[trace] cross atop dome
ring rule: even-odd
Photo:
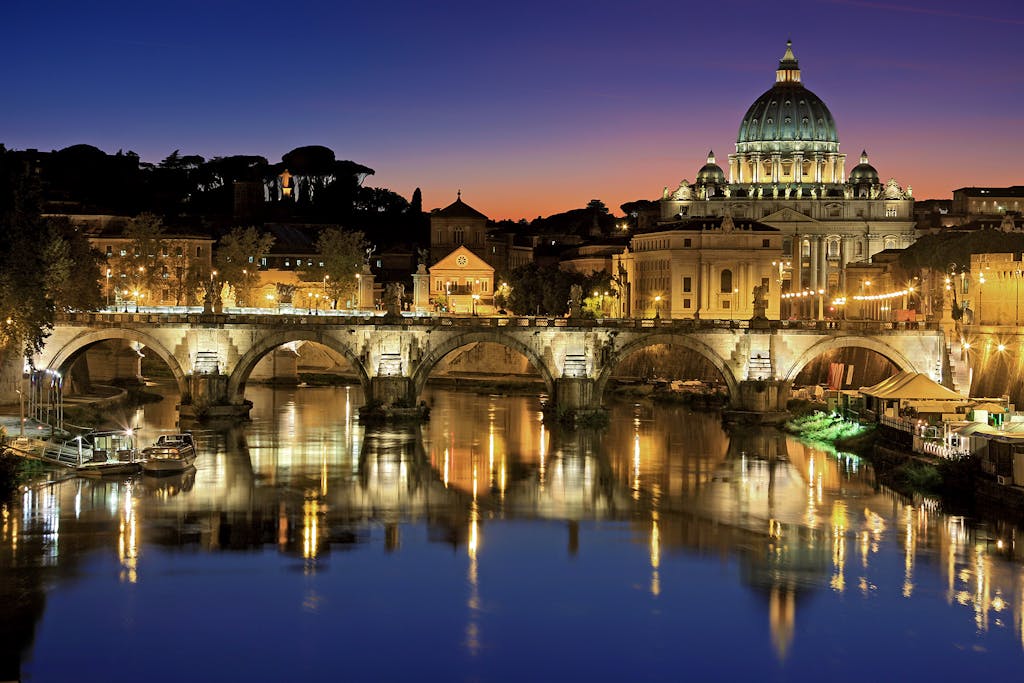
[[[787,40],[787,46],[783,57],[780,61],[776,76],[776,83],[799,83],[801,79],[798,62],[792,50],[792,40]]]

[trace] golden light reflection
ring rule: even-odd
[[[640,469],[641,463],[640,450],[640,438],[638,430],[634,435],[633,473],[632,491],[634,500],[638,500],[640,493]]]
[[[649,552],[651,566],[652,570],[650,590],[652,596],[657,597],[660,595],[660,581],[659,572],[661,547],[658,520],[658,514],[656,511],[652,513],[652,521]]]
[[[793,591],[785,587],[773,586],[771,592],[769,604],[769,618],[771,639],[780,661],[785,659],[794,636],[795,624],[795,595]]]
[[[902,593],[903,597],[908,598],[912,596],[914,588],[913,578],[914,560],[916,549],[916,535],[914,523],[914,507],[907,506],[905,512],[905,520],[904,531],[905,535],[904,544],[904,580]]]
[[[121,568],[119,576],[121,582],[136,583],[138,578],[138,553],[137,521],[135,511],[135,502],[132,496],[132,487],[130,483],[126,485],[119,527],[118,551]]]
[[[480,540],[479,536],[480,532],[479,525],[480,516],[478,504],[474,501],[470,506],[469,523],[469,533],[467,547],[467,552],[469,559],[469,565],[467,575],[470,587],[470,591],[467,605],[469,612],[465,643],[470,655],[475,656],[479,653],[481,645],[478,619],[480,615],[481,607],[479,588],[478,562],[477,557]]]
[[[830,587],[835,591],[841,593],[845,591],[846,538],[848,526],[848,510],[845,501],[835,501],[832,510],[832,559],[834,571],[830,581]]]
[[[314,497],[307,496],[303,504],[303,557],[307,559],[315,559],[319,551],[319,531],[318,526],[319,504],[318,500]]]

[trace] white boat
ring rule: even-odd
[[[154,445],[144,449],[142,453],[142,471],[149,475],[174,474],[181,473],[191,467],[197,455],[192,434],[188,432],[175,434],[161,435]]]
[[[78,452],[78,463],[75,469],[76,473],[83,476],[108,476],[132,474],[138,473],[141,468],[141,457],[134,444],[134,431],[130,429],[123,431],[106,431],[92,432],[76,439]]]

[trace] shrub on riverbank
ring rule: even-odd
[[[834,442],[858,436],[864,432],[865,428],[858,423],[846,419],[836,414],[825,413],[820,411],[816,411],[810,414],[794,418],[786,422],[784,426],[785,430],[802,437],[821,441]]]

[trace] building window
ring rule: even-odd
[[[692,246],[692,242],[691,238],[684,238],[684,245],[683,243],[684,248],[688,248]]]
[[[722,308],[725,309],[730,309],[731,307],[731,301],[727,299],[726,299],[722,301]]]
[[[683,277],[682,288],[683,292],[688,293],[692,291],[692,278],[687,276],[688,277]]]
[[[126,256],[126,249],[122,248],[119,251],[119,255],[122,257]]]
[[[456,244],[463,244],[464,240],[464,228],[460,227],[456,227],[453,231],[453,242]]]
[[[855,244],[855,256],[863,256],[863,245],[860,241]]]
[[[113,253],[112,246],[107,244],[106,249],[106,255],[107,257],[111,257]]]
[[[831,240],[827,242],[827,252],[828,258],[833,259],[839,259],[840,245],[839,241],[835,240]]]
[[[683,298],[683,308],[686,309],[690,309],[691,307],[691,299],[687,298]]]
[[[196,249],[196,256],[197,258],[202,257],[202,246],[197,246]]]
[[[770,240],[768,239],[763,239],[762,242],[762,247],[765,248],[770,248]]]
[[[183,257],[183,248],[179,246],[179,247],[176,248],[175,256],[181,258],[179,257]]]
[[[885,212],[885,216],[888,217],[897,217],[899,211],[895,208],[886,208]]]
[[[801,256],[804,258],[810,258],[810,243],[807,241],[801,241]]]
[[[725,293],[731,293],[733,289],[733,283],[732,270],[726,269],[720,272],[720,292]]]

